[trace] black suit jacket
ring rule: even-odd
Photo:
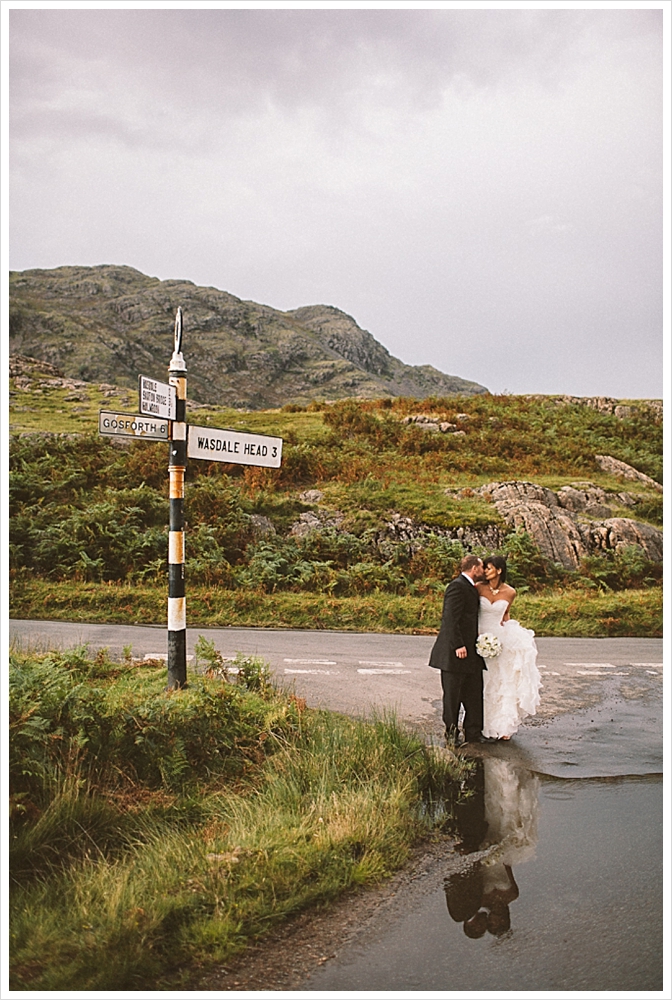
[[[478,635],[479,594],[476,588],[461,574],[448,585],[445,591],[440,631],[430,655],[429,665],[445,671],[457,673],[476,673],[486,668],[484,661],[475,651],[475,645]],[[461,647],[467,647],[467,657],[463,659],[457,657],[454,652]]]

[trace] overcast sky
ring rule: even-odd
[[[11,9],[10,21],[10,268],[17,270],[75,264],[123,263],[160,278],[184,278],[282,309],[323,302],[347,311],[400,359],[478,381],[494,391],[647,397],[662,393],[662,11],[653,5],[591,9],[569,3],[556,9],[431,5],[425,10],[393,3],[388,9],[345,8],[239,9],[213,4],[206,9],[147,9],[119,4],[111,9]]]

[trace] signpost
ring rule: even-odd
[[[175,320],[174,348],[169,367],[169,384],[162,383],[145,376],[139,376],[139,414],[122,414],[105,411],[99,412],[99,433],[107,436],[169,441],[169,487],[170,509],[168,553],[168,602],[167,625],[168,651],[168,688],[182,689],[186,684],[186,619],[184,494],[187,457],[211,461],[276,468],[281,466],[283,438],[220,429],[189,426],[186,421],[187,370],[182,353],[182,310],[178,307]]]

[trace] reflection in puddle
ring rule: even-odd
[[[465,934],[471,938],[481,938],[487,933],[500,937],[511,929],[510,904],[519,897],[519,889],[513,874],[513,867],[534,857],[536,844],[539,806],[539,779],[528,771],[514,767],[505,760],[487,758],[475,760],[476,769],[467,782],[468,795],[456,805],[454,810],[456,831],[461,840],[456,849],[461,853],[487,852],[466,870],[448,877],[444,885],[448,910],[454,921],[462,923]]]
[[[469,782],[469,795],[452,805],[450,825],[458,841],[457,848],[430,860],[334,958],[315,970],[303,989],[322,991],[453,991],[453,995],[471,991],[532,991],[646,991],[662,989],[662,777],[569,780],[535,775],[504,760],[487,757],[478,761]]]

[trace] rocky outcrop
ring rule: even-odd
[[[575,483],[556,492],[537,484],[521,481],[490,483],[473,492],[490,500],[509,527],[526,531],[533,539],[545,557],[569,570],[577,569],[583,556],[597,552],[618,551],[629,545],[638,545],[650,560],[660,562],[663,556],[662,533],[658,528],[629,518],[613,516],[613,507],[636,506],[637,500],[631,493],[610,494],[594,484],[585,482]],[[449,491],[453,495],[459,495],[459,491]]]
[[[415,424],[424,430],[433,431],[437,431],[443,433],[465,433],[458,431],[458,425],[454,423],[442,420],[438,416],[421,413],[404,417],[401,422],[406,425],[411,424]]]
[[[36,377],[64,378],[63,372],[52,364],[35,358],[21,355],[14,355],[9,357],[9,376],[13,378],[28,378],[32,381]]]
[[[480,496],[493,503],[500,521],[508,527],[504,530],[496,523],[474,528],[465,526],[442,528],[422,523],[400,513],[390,513],[374,533],[373,542],[382,557],[391,557],[404,545],[410,557],[421,550],[432,536],[458,541],[467,549],[496,551],[501,546],[508,529],[522,530],[528,533],[546,558],[568,570],[577,570],[584,556],[602,552],[617,552],[630,545],[638,546],[650,561],[661,562],[663,557],[663,532],[655,526],[618,514],[624,508],[635,510],[645,495],[627,492],[611,493],[591,482],[577,481],[556,491],[532,482],[514,480],[490,483],[475,490],[446,490],[446,494],[459,500]],[[344,518],[343,513],[318,506],[324,495],[318,490],[310,490],[300,495],[301,501],[318,505],[316,510],[302,513],[289,532],[297,538],[313,532],[340,528]]]
[[[664,491],[662,485],[657,482],[647,475],[638,471],[628,464],[607,455],[596,455],[595,458],[600,468],[604,471],[615,476],[632,481],[638,481],[652,487],[660,492]]]
[[[296,538],[304,537],[314,531],[323,531],[327,529],[338,529],[344,519],[344,515],[339,511],[320,509],[316,511],[310,511],[301,513],[298,520],[290,527],[290,534]]]
[[[631,419],[645,415],[652,416],[656,419],[662,419],[663,413],[663,404],[661,399],[647,399],[639,400],[635,403],[624,403],[614,398],[601,396],[589,397],[577,397],[569,395],[564,395],[559,397],[549,397],[556,406],[578,405],[593,409],[601,413],[612,415],[619,419]],[[526,396],[529,400],[549,398],[538,394]]]
[[[36,396],[52,389],[65,389],[70,391],[64,398],[67,402],[85,402],[90,400],[89,390],[96,389],[109,399],[127,403],[128,391],[110,383],[92,383],[81,379],[66,377],[61,370],[49,363],[29,356],[14,355],[9,358],[10,392],[10,400],[16,390],[29,391]]]
[[[492,524],[477,528],[459,526],[452,528],[441,528],[416,521],[411,517],[397,513],[390,513],[373,535],[372,542],[384,560],[397,554],[400,546],[405,547],[409,557],[420,551],[433,536],[458,541],[468,550],[476,548],[494,551],[500,546],[503,535],[498,525]],[[339,531],[345,516],[339,511],[319,507],[316,511],[302,513],[290,529],[290,536],[301,538],[313,532],[320,532],[330,529]],[[303,502],[318,503],[323,494],[317,490],[309,490],[299,496]]]
[[[663,536],[661,531],[653,526],[627,518],[620,518],[616,517],[590,523],[583,528],[583,536],[590,551],[618,551],[629,545],[638,545],[650,560],[657,562],[662,562],[663,556]]]
[[[498,526],[493,524],[477,528],[464,527],[440,528],[417,522],[410,517],[394,513],[385,522],[383,526],[376,534],[375,540],[377,548],[383,557],[390,557],[400,544],[407,546],[408,554],[412,555],[421,550],[432,536],[458,541],[468,550],[475,548],[486,549],[493,551],[498,548],[502,540],[502,534]]]

